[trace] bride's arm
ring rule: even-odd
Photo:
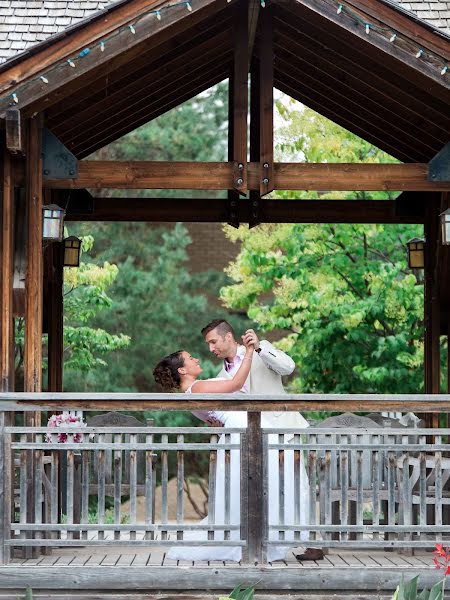
[[[231,380],[199,381],[193,384],[191,391],[193,393],[230,393],[238,391],[243,387],[250,371],[254,349],[253,346],[247,347],[245,355],[237,372]]]

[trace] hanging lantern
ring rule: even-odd
[[[43,206],[43,240],[56,241],[62,241],[63,237],[64,225],[65,210],[55,204],[51,204],[49,205]]]
[[[409,268],[414,269],[423,269],[425,264],[424,259],[425,240],[418,238],[413,238],[407,242],[408,258],[408,264]]]
[[[450,208],[440,214],[441,223],[442,231],[442,245],[450,245]]]
[[[64,267],[78,267],[80,263],[81,247],[81,240],[75,236],[71,236],[64,239]]]

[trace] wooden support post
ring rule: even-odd
[[[270,193],[275,187],[273,169],[273,89],[274,81],[273,58],[273,15],[269,6],[262,11],[260,16],[261,22],[261,37],[262,41],[260,49],[260,98],[260,181],[259,188],[260,196]]]
[[[263,473],[263,444],[261,426],[261,412],[248,412],[247,432],[242,441],[242,451],[243,457],[241,473],[241,520],[244,534],[247,540],[247,547],[242,559],[249,564],[262,563],[264,559],[264,547],[267,537],[267,517],[265,509],[265,504]]]
[[[63,277],[64,243],[53,242],[47,249],[45,259],[45,263],[48,285],[47,321],[48,323],[48,391],[54,392],[63,391]]]
[[[424,334],[425,354],[425,393],[440,393],[440,316],[438,270],[440,241],[439,234],[439,223],[440,201],[439,196],[431,195],[426,209],[425,232],[426,243],[425,252],[425,297],[424,310],[425,330]],[[438,415],[426,413],[423,417],[428,427],[438,426]]]
[[[260,139],[260,102],[259,98],[260,92],[260,74],[259,63],[256,59],[251,63],[250,78],[250,161],[258,162],[260,158],[260,150],[261,146]],[[249,194],[250,202],[250,210],[248,220],[250,228],[260,223],[259,216],[260,196],[259,190],[251,189]]]
[[[26,201],[28,218],[27,243],[27,263],[25,289],[25,329],[24,352],[24,391],[35,392],[41,391],[42,385],[42,343],[43,277],[42,226],[42,204],[43,206],[41,139],[42,129],[40,115],[30,119],[27,129]],[[33,452],[27,452],[27,522],[34,522],[34,498],[36,491],[34,485],[34,469]],[[25,412],[24,422],[27,427],[39,427],[41,423],[41,412]],[[26,557],[36,556],[39,548],[26,548]]]
[[[40,120],[38,116],[29,120],[27,147],[27,178],[26,185],[28,220],[27,258],[25,322],[24,375],[24,391],[35,392],[41,391],[42,383],[42,306],[43,296],[42,292],[43,270],[42,243],[42,208],[43,202],[42,179],[41,138],[42,129]]]
[[[14,334],[13,299],[14,244],[13,240],[14,222],[14,187],[12,177],[12,171],[11,156],[8,150],[4,147],[3,152],[3,190],[2,213],[1,281],[1,305],[2,309],[1,324],[1,390],[5,392],[14,390]]]
[[[234,61],[230,87],[232,91],[229,99],[233,101],[230,106],[230,119],[229,124],[232,147],[232,156],[228,159],[233,161],[233,175],[234,189],[245,196],[248,190],[247,173],[247,127],[248,105],[248,68],[247,64],[248,42],[248,7],[246,3],[236,4],[234,35]]]

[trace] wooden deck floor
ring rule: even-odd
[[[237,568],[244,569],[249,567],[236,562],[214,561],[179,561],[168,559],[166,550],[157,548],[150,552],[146,549],[136,548],[131,552],[127,549],[120,551],[104,547],[96,547],[88,550],[81,548],[77,550],[64,548],[53,549],[51,556],[42,556],[30,559],[13,559],[10,566],[33,567],[55,566],[62,567],[72,566],[109,567],[174,567],[178,566],[189,567],[208,567]],[[285,560],[275,561],[264,567],[273,569],[293,568],[303,570],[345,568],[361,569],[368,568],[398,568],[407,570],[422,569],[435,570],[432,552],[415,552],[413,556],[396,552],[368,551],[340,551],[333,549],[320,561],[312,561],[298,562],[294,555],[295,551],[289,551]]]
[[[148,594],[148,599],[164,593],[179,598],[189,592],[191,600],[198,591],[213,593],[231,591],[238,583],[255,584],[260,593],[281,595],[299,593],[295,598],[309,598],[309,594],[319,594],[317,598],[388,598],[397,585],[402,575],[408,580],[416,575],[420,575],[420,587],[430,587],[441,578],[441,572],[434,568],[432,552],[417,551],[414,556],[397,552],[371,551],[331,550],[324,560],[299,563],[290,550],[285,560],[265,565],[246,565],[233,562],[211,561],[174,561],[166,558],[167,548],[120,548],[97,547],[91,548],[64,548],[54,549],[51,555],[26,560],[16,558],[8,565],[0,568],[0,600],[7,597],[3,595],[8,590],[24,589],[29,584],[36,592],[48,590],[48,598],[59,597],[56,593],[63,585],[65,590],[86,591],[86,598],[103,598],[102,594],[116,592],[117,598],[122,594],[131,593]]]

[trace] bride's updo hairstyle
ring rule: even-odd
[[[179,350],[163,358],[156,366],[153,371],[153,375],[156,382],[162,389],[165,392],[171,392],[179,389],[181,382],[180,374],[179,374],[178,369],[184,366],[184,360],[182,356],[182,350]]]

